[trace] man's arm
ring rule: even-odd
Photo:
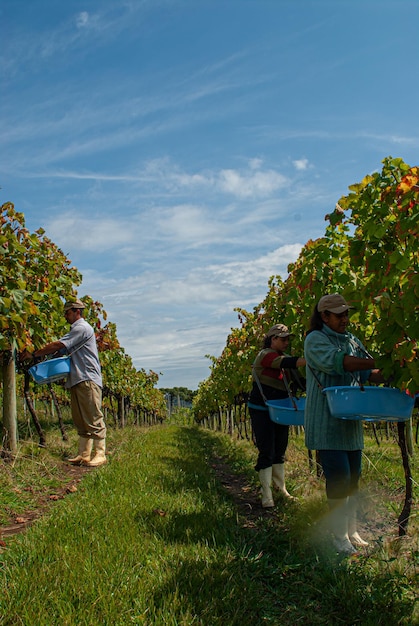
[[[27,360],[33,358],[37,358],[45,356],[62,350],[66,346],[60,341],[55,341],[48,344],[41,348],[36,350],[31,353],[27,350],[22,351],[19,357],[23,360]]]
[[[43,348],[35,350],[32,355],[35,358],[44,356],[55,353],[56,352],[66,347],[65,346],[61,341],[56,341],[45,345]]]

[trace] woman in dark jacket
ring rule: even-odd
[[[285,324],[275,324],[267,333],[264,340],[263,348],[257,356],[253,365],[253,372],[254,380],[248,404],[254,436],[259,453],[255,468],[258,472],[262,490],[262,507],[270,508],[274,506],[271,488],[271,483],[285,497],[291,497],[285,486],[285,475],[284,468],[285,454],[288,443],[289,426],[274,423],[270,420],[268,408],[263,400],[283,399],[288,397],[287,385],[290,388],[302,383],[296,368],[305,366],[305,359],[300,357],[293,357],[286,354],[289,344],[291,334]]]

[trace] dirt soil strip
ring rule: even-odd
[[[34,522],[45,514],[53,502],[62,499],[68,495],[77,491],[77,486],[80,482],[85,474],[93,470],[93,468],[82,466],[73,466],[63,463],[62,470],[62,476],[63,484],[58,488],[54,489],[52,493],[42,494],[40,497],[36,508],[27,511],[15,516],[14,523],[2,526],[0,526],[0,547],[5,547],[1,541],[6,537],[12,536],[24,531]]]
[[[261,505],[261,497],[258,489],[250,485],[244,476],[233,472],[231,468],[223,458],[219,457],[213,457],[211,464],[217,478],[227,493],[229,493],[233,500],[242,526],[249,528],[256,528],[258,520],[267,517],[277,517],[278,513],[276,509],[263,509]]]

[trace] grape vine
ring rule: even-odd
[[[363,340],[375,357],[385,376],[392,376],[392,385],[416,394],[419,389],[418,343],[419,339],[419,168],[409,166],[400,159],[388,157],[383,162],[382,170],[366,177],[359,183],[349,187],[349,194],[340,198],[332,212],[325,217],[328,223],[323,237],[306,243],[296,261],[288,266],[288,275],[284,282],[280,276],[271,276],[265,299],[250,312],[237,308],[240,327],[231,330],[220,358],[209,356],[212,362],[210,377],[200,384],[193,407],[198,422],[210,412],[231,406],[235,397],[249,391],[251,386],[251,364],[260,346],[264,332],[273,324],[281,322],[290,327],[295,335],[293,342],[293,354],[301,354],[306,330],[315,302],[325,293],[340,292],[355,308],[351,316],[351,330]]]
[[[63,313],[63,302],[70,297],[78,297],[76,288],[82,283],[82,276],[58,246],[49,239],[42,228],[31,234],[25,226],[24,215],[16,211],[12,203],[8,202],[0,207],[0,361],[3,372],[3,426],[6,444],[13,452],[16,447],[16,392],[28,398],[28,385],[24,383],[24,365],[18,362],[18,354],[25,348],[30,351],[64,335],[68,329]],[[86,305],[86,318],[95,330],[102,368],[104,407],[113,410],[116,402],[115,419],[121,423],[126,418],[123,409],[135,410],[138,422],[140,414],[162,419],[167,414],[163,394],[155,388],[158,378],[157,374],[135,369],[130,358],[119,344],[115,324],[105,323],[107,316],[102,304],[85,295],[82,299]],[[66,393],[59,385],[53,385],[56,398],[63,400]],[[32,387],[32,395],[43,397],[45,389]],[[15,368],[21,375],[15,384]],[[42,442],[45,435],[38,430]]]

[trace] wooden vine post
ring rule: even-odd
[[[406,439],[406,422],[398,422],[398,444],[401,451],[405,480],[405,497],[403,507],[398,519],[398,533],[400,537],[406,535],[413,501],[413,483],[409,459],[408,449]]]
[[[39,437],[39,447],[45,447],[46,443],[46,438],[40,422],[38,418],[32,398],[30,392],[30,376],[28,371],[25,371],[24,376],[24,396],[27,407],[30,413],[37,432]]]
[[[4,447],[14,456],[17,451],[17,415],[16,392],[16,385],[15,362],[13,351],[3,351],[3,362],[2,366],[3,376],[3,432]]]

